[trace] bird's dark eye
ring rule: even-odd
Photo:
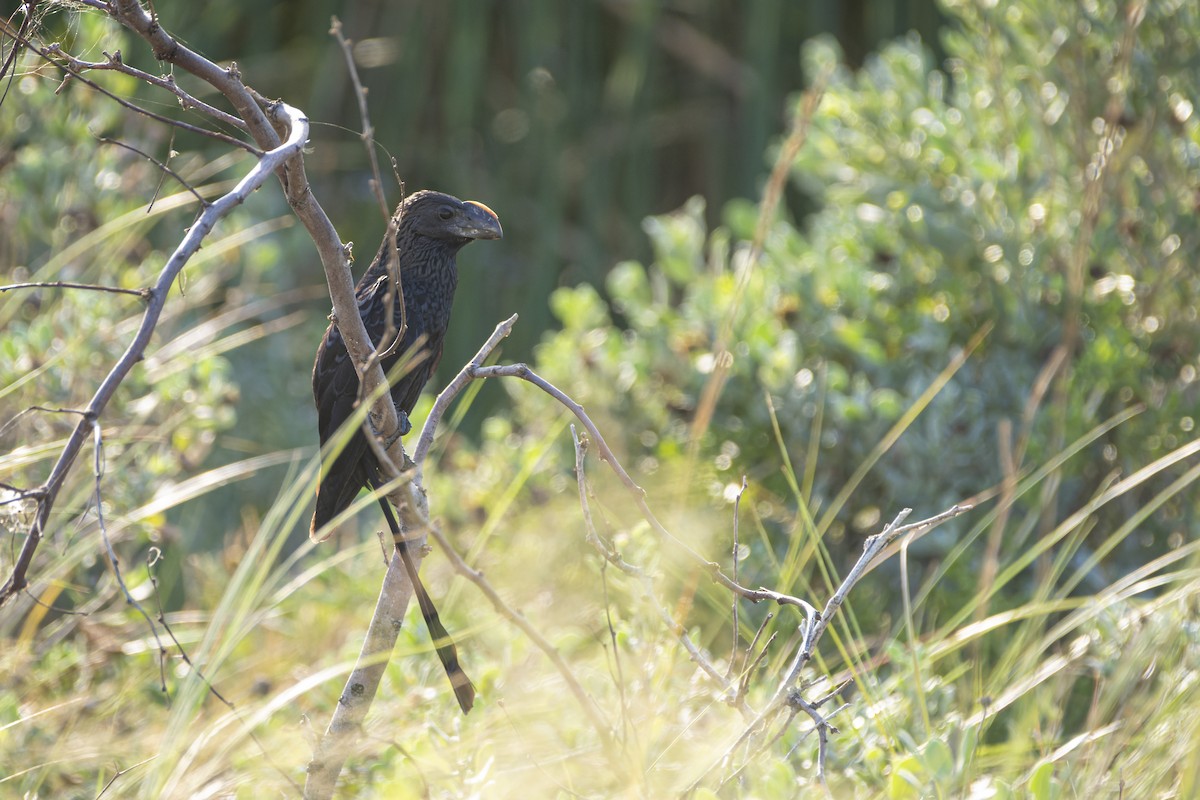
[[[449,220],[454,214],[453,209],[448,206],[442,206],[438,212],[439,217],[443,220]]]

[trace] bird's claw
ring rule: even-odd
[[[412,429],[412,424],[406,412],[397,408],[398,422],[398,426],[397,433],[387,443],[388,449],[399,438],[407,435]]]
[[[383,439],[383,445],[385,450],[390,449],[393,444],[402,437],[408,434],[412,429],[412,424],[406,412],[400,409],[396,409],[398,420],[398,427],[395,433],[388,437]],[[376,438],[381,438],[381,432],[374,422],[375,421],[369,419],[372,432]]]

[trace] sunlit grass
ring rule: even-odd
[[[110,572],[84,588],[77,576],[98,568],[94,520],[39,565],[39,605],[24,602],[0,664],[12,690],[0,708],[0,788],[20,792],[97,794],[120,769],[113,790],[149,797],[294,790],[353,664],[384,566],[368,513],[362,539],[314,546],[301,536],[317,467],[314,450],[267,453],[200,473],[161,490],[142,504],[108,516],[108,534],[126,558],[124,577],[141,604],[158,611],[138,531],[264,469],[279,475],[279,493],[261,519],[248,516],[215,553],[187,555],[173,579],[186,587],[187,604],[165,616],[191,667],[158,626],[159,640],[121,599]],[[1107,486],[1035,545],[1002,549],[994,584],[946,620],[929,615],[928,600],[996,519],[986,504],[970,517],[960,545],[917,586],[902,587],[911,601],[883,616],[852,593],[811,674],[854,677],[831,749],[830,783],[847,796],[960,796],[974,785],[1050,798],[1053,789],[1125,786],[1129,797],[1151,795],[1193,782],[1198,758],[1183,743],[1195,742],[1197,632],[1189,622],[1200,586],[1197,545],[1183,546],[1091,594],[1079,593],[1084,578],[1161,503],[1130,511],[1127,523],[1101,537],[1098,551],[1084,550],[1080,531],[1097,508],[1191,457],[1192,443]],[[560,447],[565,426],[553,425],[512,463],[519,467],[493,494],[471,495],[482,516],[454,514],[448,532],[501,593],[555,644],[616,734],[624,770],[613,772],[588,721],[547,660],[434,554],[425,573],[480,691],[480,703],[466,719],[458,714],[417,616],[411,614],[344,780],[350,796],[475,795],[494,797],[541,795],[661,796],[678,792],[714,765],[746,722],[696,668],[649,603],[664,602],[720,667],[729,660],[730,597],[680,561],[631,515],[626,496],[599,464],[590,466],[599,515],[626,557],[658,574],[654,601],[587,548],[573,480]],[[828,551],[798,535],[778,554],[752,512],[743,510],[743,542],[759,537],[766,562],[742,566],[821,603],[838,567]],[[812,785],[816,747],[799,721],[782,739],[756,753],[738,752],[715,780],[741,765],[745,785],[769,796]],[[729,558],[732,507],[724,513],[680,508],[663,516],[673,530],[715,557]],[[763,635],[779,634],[762,668],[751,677],[750,704],[764,703],[790,656],[788,641],[798,619],[778,610]],[[1036,497],[1040,482],[1127,415],[1119,416],[1021,477],[1015,498]],[[430,479],[434,517],[454,506],[461,476],[433,469]],[[82,597],[87,617],[48,611],[66,591]],[[1191,489],[1200,470],[1192,467],[1162,487],[1160,499]],[[742,645],[754,635],[764,610],[742,608]],[[556,470],[568,478],[547,495],[529,479]],[[792,529],[811,537],[813,517],[797,502]],[[861,597],[878,596],[870,584],[897,573],[878,569],[861,586]],[[109,466],[118,469],[139,451],[132,439]],[[1018,530],[1041,512],[1026,507],[1008,523]],[[648,485],[650,496],[673,481],[669,467]],[[797,501],[804,480],[781,460]],[[160,688],[159,642],[166,644],[165,693]],[[1025,601],[996,603],[1015,584]],[[812,572],[813,557],[830,562],[828,577]],[[1054,553],[1047,570],[1033,569],[1042,552]],[[150,442],[167,434],[147,427],[139,438]]]

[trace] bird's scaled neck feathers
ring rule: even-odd
[[[403,228],[398,232],[396,251],[400,256],[400,269],[406,283],[415,280],[433,280],[439,283],[456,272],[456,255],[467,240],[460,241],[444,239],[435,239]],[[393,252],[390,242],[386,238],[366,274],[374,278],[386,275]]]

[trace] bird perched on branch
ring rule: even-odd
[[[472,240],[502,238],[502,229],[496,214],[485,205],[436,192],[422,190],[407,197],[396,210],[397,230],[394,250],[387,236],[356,288],[357,307],[373,345],[384,350],[381,362],[386,375],[401,358],[412,366],[389,387],[399,417],[402,435],[410,429],[408,418],[424,385],[433,374],[441,354],[457,281],[456,254]],[[309,533],[315,540],[328,535],[327,525],[352,503],[361,488],[378,488],[388,481],[360,427],[323,472],[317,490],[317,502]],[[325,445],[353,414],[359,400],[359,379],[336,324],[330,324],[318,349],[312,375],[321,444]],[[456,651],[421,581],[386,498],[379,498],[413,586],[422,612],[463,712],[470,711],[475,690],[457,663]],[[393,292],[392,273],[400,275],[400,292]],[[402,332],[399,341],[383,342],[385,335],[393,339]],[[398,259],[395,267],[390,263],[394,252]]]

